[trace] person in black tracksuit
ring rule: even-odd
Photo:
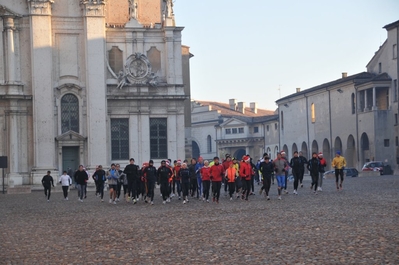
[[[187,201],[188,203],[188,197],[190,182],[190,172],[188,168],[186,163],[183,163],[181,168],[179,172],[179,176],[181,181],[181,185],[183,196],[183,201],[184,205]]]
[[[124,173],[127,175],[128,195],[134,203],[137,203],[136,199],[138,196],[138,190],[137,185],[141,183],[137,182],[139,181],[139,167],[133,163],[135,163],[134,158],[130,158],[129,163],[124,169]]]
[[[303,164],[302,159],[298,156],[298,152],[296,150],[294,153],[294,157],[292,158],[290,162],[290,166],[292,169],[292,173],[294,177],[294,194],[297,194],[298,184],[299,180],[303,170]]]
[[[149,162],[149,166],[144,169],[144,172],[143,172],[146,178],[147,182],[147,186],[148,190],[147,195],[147,200],[149,197],[151,201],[151,205],[153,205],[154,193],[155,184],[157,180],[157,170],[153,165],[153,160],[150,160]]]
[[[308,165],[307,167],[310,173],[312,180],[311,189],[314,188],[314,193],[317,194],[318,180],[319,170],[320,166],[320,162],[317,156],[317,154],[315,151],[312,155],[312,159],[308,161]]]
[[[191,160],[191,164],[188,168],[190,173],[190,193],[191,197],[195,197],[194,196],[197,191],[198,184],[197,181],[196,166],[197,162],[195,158],[192,158]]]
[[[44,188],[44,193],[47,199],[47,201],[49,201],[51,194],[51,187],[54,187],[54,182],[52,176],[49,174],[52,172],[48,171],[47,170],[47,175],[43,176],[42,181],[41,181]]]
[[[164,160],[162,161],[161,162],[161,166],[162,167],[158,168],[157,176],[158,174],[158,183],[160,184],[160,188],[163,200],[163,203],[170,202],[169,195],[169,180],[172,176],[173,174],[172,169],[166,166],[166,161]]]
[[[106,174],[101,165],[99,165],[97,170],[96,171],[93,175],[93,177],[96,181],[97,187],[97,191],[101,198],[101,201],[103,201],[104,191],[104,185],[106,178]]]
[[[264,161],[261,162],[260,166],[260,170],[262,174],[263,180],[263,185],[261,188],[261,194],[263,191],[264,190],[268,201],[269,199],[270,201],[269,193],[271,185],[271,180],[273,172],[274,174],[274,169],[273,162],[272,164],[269,160],[269,157],[265,156],[267,157],[264,157]]]
[[[299,177],[299,182],[302,189],[303,186],[303,180],[305,169],[305,167],[308,163],[307,159],[304,157],[302,151],[300,151],[299,154],[299,158],[301,159],[302,165]]]

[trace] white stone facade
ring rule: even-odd
[[[343,73],[340,79],[292,94],[277,101],[279,112],[280,128],[280,150],[285,150],[290,158],[294,150],[303,151],[305,156],[309,158],[312,152],[322,152],[327,160],[330,162],[336,151],[341,151],[346,158],[348,166],[360,169],[366,161],[383,161],[390,165],[393,169],[397,169],[398,153],[397,148],[398,144],[397,131],[398,99],[397,76],[397,60],[393,53],[397,39],[398,21],[388,27],[388,39],[376,54],[368,65],[368,71],[350,76]]]
[[[193,157],[201,156],[206,159],[213,159],[214,155],[224,158],[226,154],[239,158],[246,154],[249,154],[257,159],[263,155],[266,150],[274,150],[278,145],[278,129],[275,129],[274,124],[278,123],[278,116],[271,111],[261,110],[257,109],[255,103],[252,103],[252,108],[246,108],[243,102],[238,103],[234,100],[230,100],[230,104],[226,104],[218,102],[192,101],[192,127]],[[193,146],[198,146],[198,153],[194,154],[196,149]],[[269,126],[269,131],[267,131],[267,126]],[[243,108],[238,107],[240,104]]]
[[[12,179],[16,185],[26,185],[39,184],[46,171],[51,170],[54,177],[61,171],[82,164],[91,172],[100,164],[107,167],[113,162],[127,164],[130,157],[134,157],[138,165],[153,158],[158,163],[161,159],[185,157],[185,144],[184,101],[189,99],[189,85],[183,79],[183,73],[189,74],[187,61],[183,67],[181,36],[183,28],[174,26],[174,14],[167,2],[161,0],[149,2],[145,0],[136,1],[120,0],[110,1],[72,0],[36,0],[16,1],[0,0],[0,108],[0,124],[4,129],[0,131],[0,155],[8,157],[7,180]],[[119,24],[109,22],[112,16],[118,21],[119,16],[127,19]],[[131,12],[133,3],[139,9],[135,18]],[[127,146],[127,152],[121,145],[124,140]],[[154,17],[154,10],[158,10],[160,14]],[[162,119],[160,126],[154,119]],[[185,53],[189,53],[188,47],[184,46]],[[150,120],[154,125],[150,131]],[[127,128],[123,127],[126,120],[128,124]]]

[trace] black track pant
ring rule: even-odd
[[[67,198],[68,196],[68,192],[69,186],[62,186],[62,187],[64,198]]]
[[[44,187],[44,191],[45,197],[46,195],[48,200],[49,200],[51,195],[51,186],[49,187]]]
[[[100,183],[97,183],[98,187],[98,193],[101,197],[101,199],[103,199],[104,193],[104,182]]]
[[[187,195],[188,197],[190,183],[188,182],[182,182],[181,184],[183,196],[184,200],[186,197]]]
[[[344,177],[343,169],[335,169],[336,182],[338,185],[339,180],[339,176],[342,184],[342,181],[343,183]]]
[[[264,175],[263,178],[263,185],[262,189],[265,190],[266,196],[270,195],[269,194],[270,189],[271,185],[271,175]]]
[[[312,173],[311,171],[312,185],[314,187],[314,191],[316,191],[318,186],[318,172]]]
[[[203,188],[203,197],[207,200],[209,199],[210,185],[210,180],[206,180],[202,182]]]
[[[301,174],[301,172],[294,172],[293,170],[292,174],[293,172],[294,182],[294,190],[297,190],[298,188],[299,183]]]
[[[299,183],[302,184],[303,182],[304,173],[304,169],[300,171],[299,173],[299,177],[298,180],[299,178]]]
[[[246,179],[242,179],[243,183],[243,187],[245,188],[242,194],[245,196],[245,200],[246,198],[247,200],[251,189],[251,179],[247,180]]]
[[[148,190],[147,194],[147,198],[148,196],[151,200],[152,202],[154,198],[154,194],[155,182],[154,180],[148,180],[147,185]]]
[[[235,182],[228,182],[229,191],[229,195],[231,199],[232,198],[235,191]]]
[[[163,200],[164,201],[166,201],[169,197],[169,183],[161,183],[161,184],[160,188]]]
[[[193,197],[195,193],[196,191],[197,193],[198,186],[197,179],[195,178],[191,178],[190,181],[190,185],[191,197]]]
[[[218,201],[220,197],[220,191],[222,182],[220,181],[212,181],[212,189],[213,197]]]

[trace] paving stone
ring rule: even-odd
[[[0,195],[0,264],[249,264],[397,264],[399,260],[399,176],[382,176],[345,179],[344,191],[336,192],[334,180],[323,180],[323,191],[316,195],[308,188],[301,188],[298,195],[286,194],[281,201],[277,200],[277,187],[272,185],[270,202],[260,195],[251,196],[249,202],[238,200],[230,201],[223,191],[219,204],[207,203],[193,199],[186,205],[174,198],[171,203],[163,205],[157,188],[154,207],[140,201],[137,205],[120,201],[117,205],[102,202],[91,191],[84,203],[78,202],[76,190],[71,192],[69,201],[64,201],[61,193],[53,192],[50,202],[46,201],[43,192],[35,191],[29,194]],[[308,180],[304,187],[311,186]],[[256,195],[260,186],[255,186]],[[292,192],[292,181],[289,187]]]

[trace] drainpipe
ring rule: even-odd
[[[331,161],[334,157],[334,152],[332,148],[333,147],[332,138],[332,122],[331,105],[331,92],[332,91],[328,90],[328,95],[329,101],[328,99],[329,105],[329,123],[330,131],[329,129],[330,133],[330,159]]]
[[[307,154],[306,154],[308,159],[310,158],[309,151],[310,147],[309,142],[310,142],[309,133],[309,115],[308,108],[309,110],[308,105],[308,98],[305,94],[306,102],[306,121],[307,127],[306,125],[307,131]]]

